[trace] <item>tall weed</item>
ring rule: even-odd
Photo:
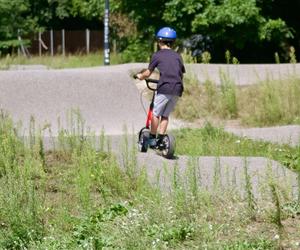
[[[221,85],[220,90],[221,88],[221,93],[220,97],[221,101],[220,108],[222,109],[218,112],[224,117],[222,118],[230,118],[228,119],[237,118],[238,112],[236,87],[234,81],[230,78],[229,74],[225,74],[224,72],[220,72],[221,81]]]
[[[252,125],[261,126],[281,124],[288,124],[299,123],[300,112],[299,108],[300,102],[299,98],[300,90],[300,80],[295,78],[290,78],[289,80],[273,81],[266,81],[256,86],[252,86],[248,88],[241,90],[238,97],[240,109],[241,111],[239,115],[242,120],[245,124]]]
[[[44,234],[44,229],[42,209],[44,203],[43,196],[36,190],[42,187],[41,183],[44,175],[43,164],[39,158],[34,158],[31,150],[27,150],[18,136],[10,118],[2,114],[0,118],[0,181],[0,220],[1,224],[0,229],[0,247],[7,249],[24,249],[30,241],[40,241]]]

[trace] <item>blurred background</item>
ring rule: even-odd
[[[109,20],[110,34],[110,50],[119,59],[112,62],[147,62],[155,47],[155,34],[161,26],[170,26],[177,30],[178,37],[176,49],[183,54],[187,62],[201,62],[226,63],[228,53],[242,63],[261,63],[290,62],[292,52],[295,58],[299,57],[300,43],[299,0],[186,0],[109,0],[110,16]],[[82,54],[89,53],[102,53],[103,49],[104,11],[105,0],[0,0],[0,53],[1,57],[25,54],[29,56]],[[205,52],[209,53],[208,59]]]

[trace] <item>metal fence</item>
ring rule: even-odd
[[[86,30],[69,31],[64,29],[62,30],[51,30],[36,34],[31,39],[31,45],[27,48],[30,54],[43,56],[43,54],[54,55],[58,54],[63,55],[70,53],[88,53],[98,51],[103,49],[103,32],[99,31],[86,29]]]

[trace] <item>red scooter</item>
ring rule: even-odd
[[[147,114],[146,125],[146,126],[142,128],[139,132],[138,139],[138,150],[141,152],[147,152],[149,145],[150,129],[153,112],[154,101],[156,88],[154,88],[148,83],[152,83],[157,84],[158,80],[147,78],[149,79],[145,79],[147,87],[153,92],[152,99],[149,106]],[[157,146],[153,149],[159,154],[168,159],[173,159],[174,157],[175,147],[176,145],[174,136],[171,134],[167,134],[163,136],[162,145]],[[135,74],[134,76],[135,80],[137,78]]]

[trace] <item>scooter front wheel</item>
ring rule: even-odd
[[[148,143],[150,135],[150,131],[146,128],[142,128],[144,129],[141,129],[139,133],[138,144],[138,151],[141,152],[145,152],[143,153],[147,152],[148,148]]]

